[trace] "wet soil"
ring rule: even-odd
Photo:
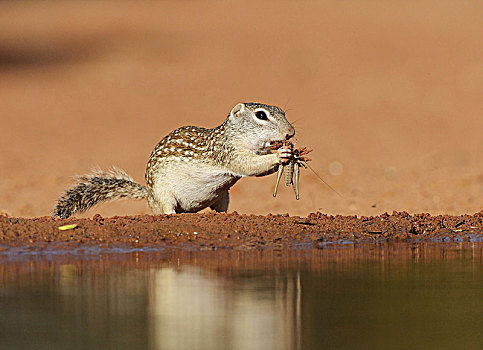
[[[105,249],[114,248],[144,250],[181,248],[181,250],[208,251],[223,249],[238,250],[292,250],[311,248],[325,248],[330,246],[357,243],[408,242],[481,242],[483,238],[483,211],[472,215],[451,216],[447,215],[433,216],[426,214],[411,215],[405,212],[386,213],[378,216],[334,216],[316,212],[304,217],[284,215],[270,215],[264,216],[216,213],[164,215],[156,216],[146,215],[104,218],[97,213],[92,219],[55,219],[48,217],[30,219],[0,216],[0,249],[5,252],[22,250],[23,251],[85,249],[92,247]],[[76,225],[75,229],[59,230],[64,225]]]

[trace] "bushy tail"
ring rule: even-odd
[[[125,172],[116,168],[106,172],[99,170],[94,170],[91,174],[76,177],[77,182],[70,188],[65,191],[57,200],[52,216],[63,218],[67,218],[76,213],[82,213],[97,204],[105,201],[123,198],[142,199],[146,199],[148,195],[148,188],[136,182]]]

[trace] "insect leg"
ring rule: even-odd
[[[299,164],[298,162],[294,162],[294,171],[295,183],[292,184],[294,189],[296,199],[299,200],[299,172],[300,172],[299,168]]]
[[[284,167],[286,166],[280,165],[279,165],[277,178],[275,187],[273,195],[273,197],[276,197],[277,193],[278,186],[282,175],[284,170]]]

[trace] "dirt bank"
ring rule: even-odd
[[[449,216],[432,216],[428,214],[410,215],[404,212],[369,217],[345,216],[332,216],[314,212],[306,217],[283,215],[275,215],[262,216],[233,214],[187,214],[152,216],[148,215],[104,218],[97,214],[91,219],[71,219],[63,220],[46,217],[30,219],[0,216],[0,242],[2,251],[7,251],[21,247],[32,250],[57,249],[75,249],[79,247],[122,248],[179,248],[198,251],[224,249],[252,250],[257,249],[275,250],[286,249],[323,248],[334,244],[380,242],[388,241],[401,242],[481,242],[483,238],[483,211],[473,215]],[[63,231],[58,228],[69,224],[77,227]]]

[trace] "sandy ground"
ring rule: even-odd
[[[288,118],[296,124],[298,145],[313,148],[311,166],[344,197],[337,196],[309,171],[302,172],[300,201],[296,201],[291,190],[283,188],[275,200],[272,194],[275,177],[242,179],[232,190],[231,211],[254,214],[285,213],[304,216],[318,210],[329,214],[374,215],[393,210],[453,214],[479,212],[483,193],[483,137],[483,34],[481,1],[431,0],[414,2],[332,1],[183,2],[3,1],[0,5],[0,209],[13,216],[30,217],[49,215],[56,197],[71,183],[71,175],[87,173],[94,165],[106,168],[116,164],[144,183],[144,167],[153,147],[166,134],[181,125],[215,126],[222,122],[232,107],[240,101],[257,101],[285,107]],[[146,203],[127,201],[103,205],[87,214],[90,218],[97,212],[104,216],[148,214]]]

